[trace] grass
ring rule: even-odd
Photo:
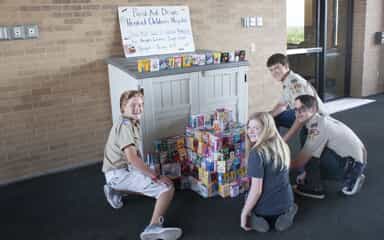
[[[304,27],[288,27],[287,32],[287,43],[290,44],[298,44],[304,41]]]

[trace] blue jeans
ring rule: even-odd
[[[345,183],[356,180],[364,171],[366,163],[363,164],[354,160],[353,158],[349,157],[342,157],[337,154],[332,150],[326,147],[319,158],[311,158],[305,166],[306,175],[306,179],[305,184],[312,189],[321,190],[323,189],[322,180],[330,180],[343,181],[345,185]]]

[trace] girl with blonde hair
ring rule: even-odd
[[[294,202],[292,190],[289,181],[290,150],[288,146],[279,134],[275,125],[273,117],[267,112],[251,114],[247,124],[248,152],[248,175],[251,179],[251,186],[241,214],[241,226],[244,230],[248,231],[253,229],[260,232],[268,232],[271,224],[276,230],[281,231],[285,230],[291,226],[297,211],[297,206]]]

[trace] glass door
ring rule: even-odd
[[[351,20],[350,16],[351,4],[351,0],[328,0],[327,13],[327,39],[325,60],[326,66],[324,99],[329,100],[342,97],[349,95],[350,72],[349,68],[350,64],[350,41],[351,37],[347,34],[350,34],[350,25]]]
[[[291,69],[302,76],[312,84],[317,90],[320,86],[319,71],[319,59],[324,48],[320,47],[319,28],[319,13],[317,0],[287,0],[287,53],[289,60]]]
[[[347,0],[287,0],[287,53],[290,63],[291,69],[301,75],[311,83],[316,89],[320,97],[325,101],[349,95],[350,80],[351,40],[351,30],[353,1]]]

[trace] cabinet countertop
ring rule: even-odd
[[[114,66],[130,75],[136,79],[141,79],[157,77],[180,74],[195,72],[199,72],[213,70],[231,68],[240,67],[249,65],[248,61],[231,62],[225,63],[204,65],[198,66],[193,66],[185,68],[180,68],[163,70],[154,72],[137,72],[137,60],[140,58],[126,58],[119,56],[121,57],[110,57],[105,60],[106,63]],[[149,57],[144,58],[151,58],[151,56],[147,56]],[[178,54],[181,55],[183,54]]]

